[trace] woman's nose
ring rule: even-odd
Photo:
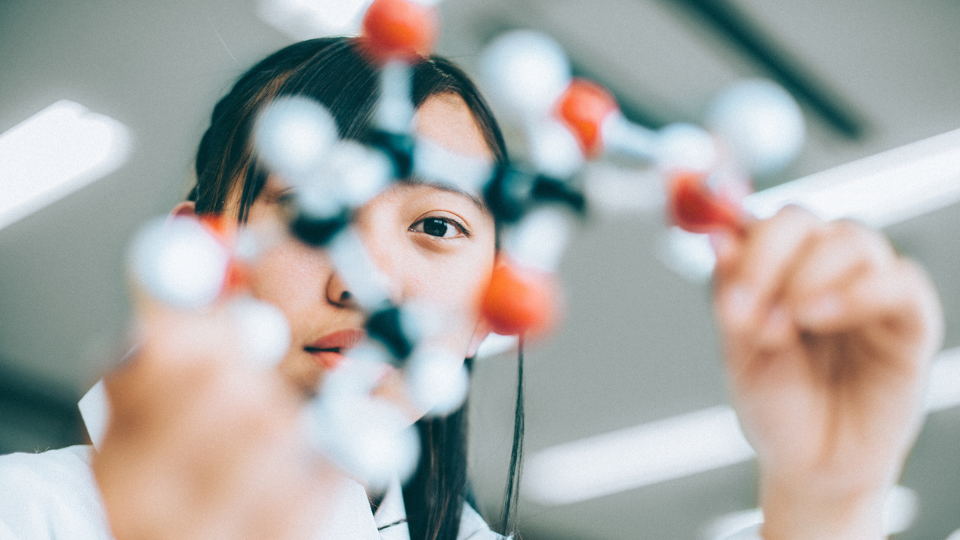
[[[345,281],[343,280],[338,272],[335,271],[330,274],[326,289],[326,297],[329,302],[337,307],[346,308],[355,308],[358,306],[355,296],[348,288]]]

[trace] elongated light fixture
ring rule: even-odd
[[[755,455],[740,429],[735,413],[729,406],[720,405],[697,411],[550,447],[531,454],[525,465],[524,487],[526,496],[537,503],[548,506],[568,504],[651,485],[748,461]],[[932,367],[925,408],[929,413],[960,406],[960,347],[941,351]]]
[[[130,137],[128,129],[121,123],[109,117],[91,112],[80,104],[65,99],[51,105],[0,135],[0,230],[5,227],[116,170],[126,161],[130,151]]]

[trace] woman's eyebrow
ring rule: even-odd
[[[483,200],[477,196],[466,191],[450,183],[432,181],[417,177],[412,177],[402,181],[405,183],[418,186],[424,186],[459,195],[470,199],[482,212],[489,212],[488,208]]]

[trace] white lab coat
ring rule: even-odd
[[[90,466],[95,449],[91,446],[80,445],[39,453],[18,453],[0,456],[0,540],[113,540],[107,522],[105,511]],[[322,530],[317,537],[326,540],[410,540],[409,531],[405,522],[377,531],[381,527],[406,518],[400,482],[394,482],[387,492],[376,513],[372,512],[366,492],[361,485],[349,481],[344,487]],[[92,439],[96,444],[101,440],[108,414],[102,384],[98,384],[81,401],[81,412]],[[473,508],[465,504],[457,540],[504,540],[503,536],[491,531],[482,518]]]

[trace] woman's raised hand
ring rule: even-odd
[[[300,423],[305,397],[270,366],[252,361],[243,326],[244,303],[227,299],[200,310],[175,310],[141,296],[138,303],[140,342],[133,358],[106,378],[111,407],[111,423],[92,464],[113,533],[117,539],[220,539],[307,538],[316,532],[337,475],[308,444]]]
[[[715,275],[716,308],[734,401],[745,433],[756,450],[761,477],[760,496],[765,516],[764,540],[874,540],[883,537],[881,515],[886,492],[894,485],[923,420],[922,403],[929,363],[941,344],[943,319],[936,292],[927,275],[913,262],[898,256],[882,234],[848,221],[826,223],[795,207],[787,207],[771,219],[748,224],[744,234],[716,236],[717,264]]]

